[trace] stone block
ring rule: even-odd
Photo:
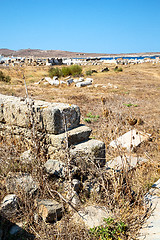
[[[81,126],[78,127],[71,130],[67,131],[68,138],[68,142],[69,146],[77,144],[86,140],[88,140],[88,139],[90,135],[92,130],[89,127],[81,125]],[[64,133],[56,135],[52,134],[48,134],[47,138],[48,138],[49,143],[54,147],[59,148],[65,148],[66,146],[66,133]]]
[[[31,128],[32,125],[31,120],[32,122],[31,111],[33,116],[36,128],[39,131],[46,131],[50,133],[57,134],[64,132],[65,129],[64,118],[66,119],[67,128],[71,129],[78,126],[80,121],[80,111],[78,106],[74,105],[59,103],[51,103],[37,100],[33,101],[27,99],[23,99],[11,96],[7,96],[0,94],[0,101],[1,105],[0,112],[0,121],[2,121],[9,125],[22,127],[25,128]]]
[[[88,158],[89,156],[93,157],[94,162],[101,167],[103,167],[104,166],[106,161],[105,156],[105,146],[104,142],[97,140],[93,139],[89,139],[89,140],[78,144],[72,149],[70,149],[71,156],[76,159],[76,158],[81,156],[86,156]]]
[[[38,208],[38,212],[41,217],[42,217],[43,221],[48,222],[56,222],[56,221],[61,219],[63,214],[63,206],[62,204],[57,202],[57,201],[50,199],[41,199],[43,200],[37,199],[35,203],[35,204]]]
[[[15,216],[17,214],[19,206],[19,201],[18,197],[14,194],[10,194],[6,196],[5,196],[0,206],[0,212],[6,216],[11,217],[11,216]]]

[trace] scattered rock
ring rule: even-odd
[[[99,183],[97,183],[97,181],[93,179],[89,180],[86,180],[83,184],[83,192],[84,192],[86,197],[90,197],[91,194],[99,194],[101,189],[101,187]]]
[[[71,189],[72,190],[68,191],[67,198],[73,207],[78,208],[76,207],[80,207],[81,203],[79,196],[77,192]],[[72,209],[71,207],[70,209]]]
[[[51,85],[59,86],[59,82],[60,83],[58,79],[57,81],[58,78],[57,77],[53,77],[53,79],[52,79],[49,77],[45,77],[45,80]]]
[[[76,87],[86,87],[84,86],[92,85],[92,81],[83,81],[85,82],[80,82],[76,83]]]
[[[150,134],[144,133],[139,131],[135,129],[131,130],[118,138],[110,143],[110,146],[115,148],[119,147],[126,148],[128,151],[133,150],[137,147],[144,141],[148,140],[150,136]]]
[[[8,217],[14,216],[18,213],[19,205],[19,201],[18,197],[14,194],[10,194],[6,196],[5,196],[1,204],[0,208],[0,212],[4,214],[6,216],[10,216]]]
[[[73,83],[73,79],[68,79],[66,82],[68,86],[72,83]]]
[[[145,201],[148,207],[148,209],[151,213],[148,219],[146,219],[146,220],[142,226],[142,227],[139,232],[139,236],[135,239],[142,240],[159,240],[160,238],[160,230],[159,226],[160,220],[160,199],[159,195],[160,187],[160,179],[155,183],[154,183],[152,187],[146,195],[145,197]]]
[[[38,182],[34,181],[31,175],[27,173],[12,173],[10,172],[7,176],[5,180],[6,184],[7,191],[10,193],[15,193],[21,190],[29,194],[33,194],[37,191],[39,186]]]
[[[78,192],[80,190],[81,182],[77,179],[73,179],[71,184],[74,191]]]
[[[109,70],[109,68],[107,67],[105,68],[104,68],[100,71],[103,72],[108,72]]]
[[[99,73],[95,70],[91,70],[91,73]]]
[[[63,210],[63,206],[62,204],[57,202],[57,201],[50,199],[41,199],[43,200],[37,199],[35,202],[35,206],[37,206],[38,210],[38,214],[42,217],[43,221],[48,222],[56,222],[56,221],[61,219],[63,214],[64,208]]]
[[[32,150],[28,150],[24,152],[20,155],[20,158],[21,162],[28,163],[32,162],[33,158],[31,151]]]
[[[88,229],[99,226],[104,224],[104,218],[107,218],[112,216],[111,212],[107,210],[106,209],[105,207],[93,206],[88,206],[86,207],[77,213],[76,212],[73,216],[73,221],[77,222],[79,224],[81,222],[83,222]]]
[[[93,139],[89,139],[89,140],[78,144],[74,146],[74,148],[70,150],[70,152],[73,158],[74,158],[85,155],[87,156],[91,155],[92,156],[94,161],[98,166],[103,167],[105,164],[105,146],[104,142],[97,140]]]
[[[119,156],[110,161],[106,163],[107,168],[110,168],[115,170],[119,170],[124,169],[128,171],[140,164],[143,164],[141,163],[148,161],[145,159],[140,157],[136,157],[129,155],[131,156]]]
[[[54,176],[65,178],[65,164],[62,162],[55,160],[49,159],[44,165],[44,166],[46,170],[49,175],[56,175]]]

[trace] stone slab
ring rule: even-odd
[[[64,133],[56,135],[54,134],[50,134],[47,136],[48,138],[49,143],[54,147],[59,148],[65,148],[66,146],[66,137],[68,134],[68,145],[70,146],[74,144],[74,145],[78,143],[82,142],[88,139],[90,135],[92,130],[89,127],[82,125],[78,127],[71,130],[67,131],[67,135]]]
[[[17,126],[25,128],[31,128],[32,124],[32,119],[34,118],[34,122],[37,130],[42,131],[46,131],[50,133],[57,134],[64,132],[65,128],[64,119],[64,115],[66,119],[67,127],[71,129],[77,127],[80,121],[80,110],[78,106],[74,105],[59,103],[52,103],[36,100],[32,101],[28,99],[24,99],[16,97],[4,95],[0,94],[0,121],[9,125]],[[31,116],[31,111],[33,114],[33,118]]]
[[[140,157],[136,157],[131,155],[129,156],[119,156],[115,158],[114,159],[109,161],[106,163],[106,167],[109,168],[116,170],[126,169],[128,171],[140,164],[147,161],[147,159]]]
[[[144,133],[139,131],[135,129],[134,129],[132,130],[131,130],[118,138],[110,143],[109,145],[112,147],[116,148],[118,147],[122,148],[126,148],[128,151],[132,150],[136,147],[138,146],[144,141],[148,140],[150,136],[150,134]]]

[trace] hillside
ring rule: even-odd
[[[97,53],[92,53],[74,52],[58,50],[49,50],[31,49],[26,49],[14,50],[3,48],[1,49],[0,50],[0,55],[7,56],[15,56],[22,57],[26,56],[41,57],[98,57],[102,56],[109,57],[124,57],[129,56],[127,57],[134,56],[145,56],[160,55],[160,52],[156,52],[140,53],[129,53],[125,54],[123,53],[119,54],[115,54]]]

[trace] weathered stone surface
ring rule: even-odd
[[[148,193],[145,197],[145,200],[147,204],[148,202],[148,206],[151,212],[151,214],[149,218],[146,221],[140,230],[139,235],[137,238],[139,240],[159,240],[160,238],[160,199],[159,193],[160,191],[160,178],[152,187]]]
[[[65,164],[62,162],[55,160],[49,159],[44,165],[44,166],[46,170],[49,175],[56,175],[58,177],[63,177],[64,179],[65,175]]]
[[[138,146],[144,141],[148,140],[150,136],[150,134],[147,134],[139,131],[135,129],[134,129],[132,130],[131,130],[118,138],[110,143],[110,146],[116,148],[118,147],[125,148],[129,151],[134,149],[134,148]]]
[[[77,144],[74,148],[70,150],[70,152],[73,158],[80,157],[78,156],[84,155],[89,156],[89,155],[93,156],[94,160],[95,163],[102,167],[103,166],[104,166],[106,161],[105,156],[105,146],[104,142],[97,140],[93,139],[89,139],[89,140],[82,143]]]
[[[91,228],[99,226],[104,224],[103,218],[107,218],[112,216],[110,212],[104,207],[94,206],[88,206],[86,207],[77,213],[76,212],[73,216],[74,221],[78,223],[83,222],[87,228]]]
[[[72,206],[76,208],[76,207],[80,207],[81,203],[79,196],[76,191],[72,190],[70,191],[68,191],[67,198],[71,204]],[[70,209],[72,209],[71,207]]]
[[[88,140],[88,139],[90,135],[92,130],[89,127],[82,125],[78,127],[71,130],[67,131],[68,138],[68,142],[69,146],[73,144],[76,144],[86,140]],[[50,144],[54,147],[59,148],[65,148],[66,146],[66,133],[62,133],[57,135],[51,134],[48,135],[48,140]]]
[[[18,197],[14,194],[10,194],[6,196],[5,196],[1,204],[0,208],[0,212],[4,214],[5,216],[9,216],[10,217],[16,215],[18,211],[19,205],[19,201]]]
[[[76,87],[86,87],[84,86],[92,85],[92,81],[83,81],[85,82],[80,82],[76,83]]]
[[[73,128],[79,126],[80,116],[80,111],[78,106],[60,103],[51,103],[40,101],[35,100],[34,102],[30,100],[26,100],[19,98],[11,96],[7,96],[0,94],[0,101],[1,105],[0,112],[0,121],[10,125],[28,128],[32,127],[31,126],[31,120],[30,114],[32,109],[33,114],[36,127],[36,129],[40,131],[45,130],[50,133],[57,134],[64,132],[65,128],[64,121],[64,116],[65,116],[68,129],[69,128]]]
[[[81,184],[81,182],[77,179],[73,179],[71,183],[73,190],[77,192],[79,191]]]
[[[97,179],[89,179],[91,180],[86,180],[83,184],[83,191],[86,197],[90,197],[90,194],[95,194],[93,195],[98,194],[99,194],[101,189],[101,188],[100,184],[95,180]]]
[[[114,159],[109,161],[106,163],[106,167],[109,168],[116,170],[126,169],[128,171],[133,168],[140,164],[142,164],[142,163],[147,161],[147,160],[141,157],[136,157],[131,155],[129,156],[125,155],[127,156],[119,156],[115,158]]]
[[[32,161],[33,160],[33,156],[32,155],[31,150],[28,150],[24,152],[20,155],[20,158],[21,162],[28,163]]]
[[[61,219],[61,218],[63,214],[63,205],[54,200],[46,199],[42,199],[44,200],[37,199],[35,203],[35,204],[38,208],[38,212],[39,214],[45,222],[54,222]]]
[[[27,173],[9,173],[6,178],[5,180],[6,184],[7,191],[10,193],[15,193],[19,191],[20,190],[24,191],[29,194],[33,194],[37,191],[39,186],[38,182],[34,181],[31,175]]]

